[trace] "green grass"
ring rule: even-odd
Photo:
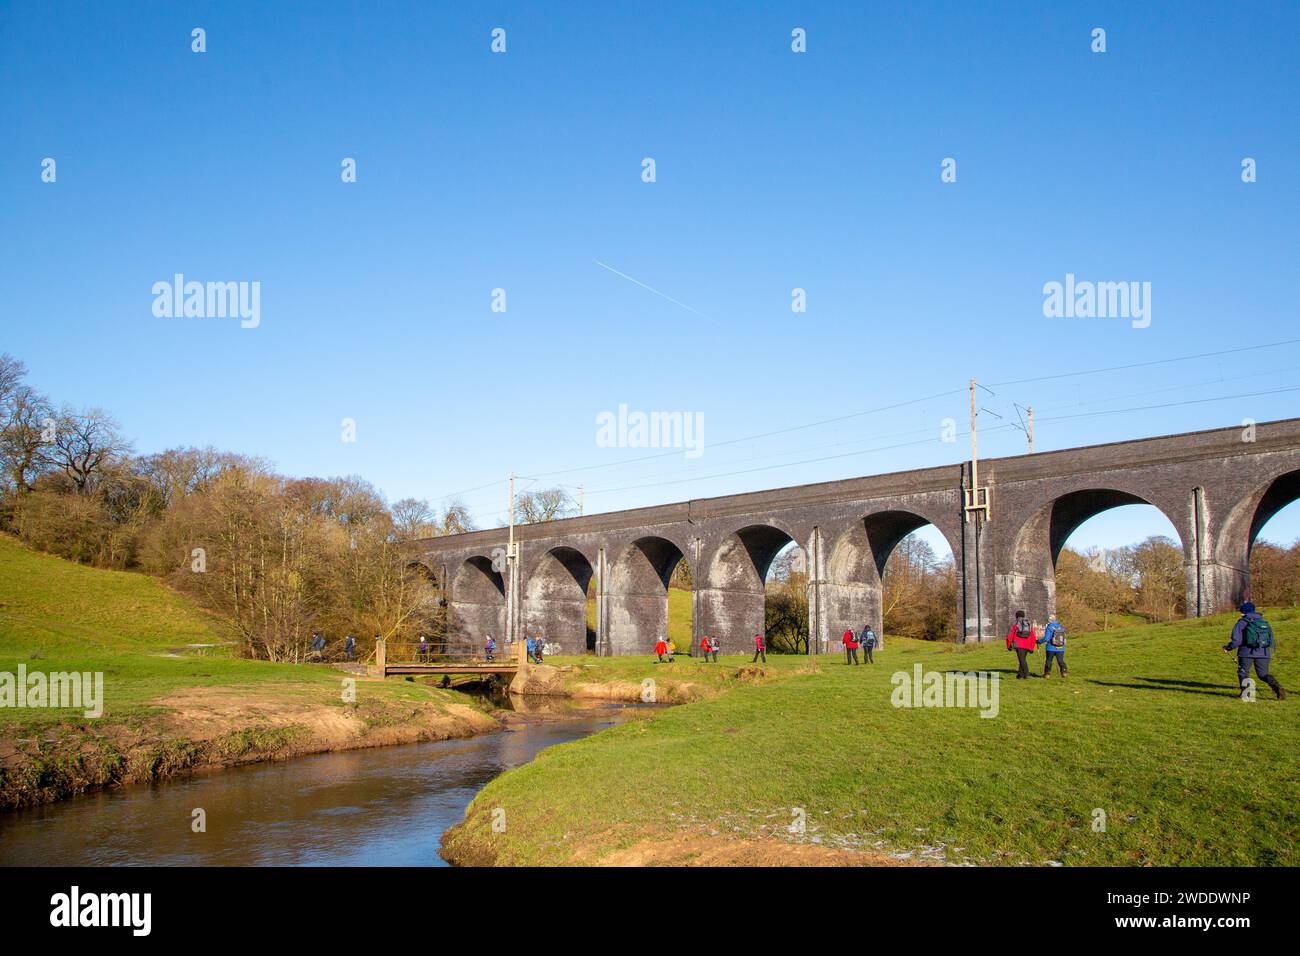
[[[104,716],[98,721],[84,722],[81,710],[0,708],[0,739],[31,735],[61,725],[122,723],[144,728],[160,711],[156,700],[181,689],[196,687],[233,687],[282,696],[299,695],[341,707],[340,672],[328,666],[277,664],[238,658],[232,652],[234,637],[221,623],[151,577],[141,574],[95,569],[27,549],[12,538],[0,534],[0,671],[15,673],[20,663],[30,671],[87,671],[104,673]],[[403,681],[367,682],[366,693],[395,703],[447,694]],[[193,644],[215,645],[201,650],[186,647]]]
[[[1297,865],[1300,861],[1300,776],[1297,698],[1278,703],[1265,687],[1252,705],[1235,696],[1235,661],[1220,652],[1233,617],[1135,627],[1070,638],[1070,679],[1014,681],[1014,657],[1000,645],[954,646],[894,639],[872,667],[847,668],[838,658],[821,658],[818,673],[805,673],[807,658],[768,657],[776,679],[756,686],[740,684],[709,700],[656,712],[590,738],[547,750],[530,764],[507,773],[484,788],[449,841],[508,864],[550,864],[592,859],[650,838],[681,833],[809,841],[881,852],[909,852],[954,862],[992,863]],[[918,663],[928,670],[1000,671],[1000,713],[990,720],[967,708],[893,708],[891,676]],[[587,658],[584,681],[603,673],[622,681],[664,675],[667,667],[643,660]],[[1287,650],[1300,638],[1300,616],[1286,611],[1272,616],[1282,647],[1273,664],[1284,684],[1300,677]],[[679,659],[674,671],[733,673],[749,658],[734,655],[715,666]],[[787,833],[794,806],[805,809],[809,828],[803,837]],[[491,833],[491,807],[506,807],[510,826],[504,834]],[[1096,808],[1107,815],[1104,833],[1091,828]],[[1042,652],[1030,659],[1040,673]]]

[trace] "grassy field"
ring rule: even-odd
[[[932,645],[895,638],[873,666],[847,667],[837,658],[821,658],[817,673],[808,672],[807,659],[770,658],[773,678],[759,685],[738,683],[725,693],[685,707],[666,709],[587,739],[551,749],[488,785],[446,842],[454,858],[510,864],[549,864],[606,860],[640,844],[697,837],[805,843],[949,863],[1098,865],[1105,864],[1295,865],[1300,862],[1300,761],[1296,698],[1279,702],[1263,687],[1256,703],[1243,703],[1235,693],[1235,661],[1221,653],[1232,616],[1071,637],[1069,679],[1014,681],[1014,657],[1001,646]],[[918,664],[927,670],[986,670],[1000,673],[998,716],[987,720],[970,708],[894,708],[892,675]],[[1289,649],[1300,635],[1300,616],[1292,611],[1272,615],[1281,645],[1274,667],[1284,682],[1300,683]],[[586,661],[585,680],[606,669],[620,681],[667,674],[667,665],[624,659]],[[676,680],[685,673],[737,671],[749,658],[734,656],[712,666],[681,658],[672,668]],[[507,811],[508,832],[492,833],[489,813],[497,806]],[[795,807],[806,813],[805,833],[790,833]],[[1042,652],[1030,659],[1040,673]]]
[[[149,576],[90,568],[29,550],[7,536],[0,536],[0,672],[16,673],[21,663],[30,672],[86,671],[103,673],[103,716],[91,720],[79,709],[0,707],[0,806],[51,798],[127,779],[150,779],[208,761],[240,760],[362,744],[367,737],[376,742],[438,735],[437,720],[454,711],[462,717],[467,697],[401,680],[356,680],[356,706],[344,701],[341,684],[348,675],[325,665],[274,664],[234,657],[232,636],[214,619]]]

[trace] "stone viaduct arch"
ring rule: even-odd
[[[484,637],[488,634],[503,636],[506,632],[506,591],[503,575],[493,568],[492,559],[476,554],[460,562],[451,578],[451,590],[449,628],[452,633]]]
[[[956,563],[961,550],[960,503],[955,501],[945,502],[942,511],[931,517],[910,509],[889,507],[869,513],[843,530],[833,542],[825,568],[826,605],[831,635],[839,633],[853,622],[870,622],[878,635],[883,635],[883,575],[886,564],[895,549],[906,536],[927,525],[933,525],[944,535]],[[960,568],[957,588],[961,589]]]
[[[880,625],[880,576],[889,555],[903,537],[927,523],[936,526],[952,547],[959,588],[958,634],[966,641],[1000,638],[1015,608],[1043,620],[1055,601],[1055,562],[1070,531],[1095,514],[1127,503],[1149,503],[1173,523],[1183,548],[1189,616],[1205,615],[1233,607],[1249,589],[1248,559],[1255,538],[1270,516],[1300,496],[1300,418],[1255,425],[1248,433],[1236,427],[980,461],[980,477],[991,507],[988,517],[966,514],[970,463],[721,497],[515,527],[518,558],[507,558],[505,528],[412,542],[413,556],[447,583],[451,628],[479,639],[488,631],[511,639],[539,629],[567,655],[587,648],[587,589],[596,595],[595,652],[602,655],[648,653],[666,624],[666,586],[676,564],[687,559],[694,577],[693,620],[695,635],[719,636],[726,651],[745,649],[763,621],[763,580],[774,556],[792,540],[808,554],[810,632],[818,648],[825,650],[845,626]]]

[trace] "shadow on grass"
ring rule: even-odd
[[[1163,691],[1174,691],[1182,693],[1234,698],[1240,696],[1240,692],[1234,689],[1226,688],[1221,684],[1159,678],[1136,678],[1143,683],[1118,682],[1089,679],[1089,683],[1101,686],[1131,689]]]

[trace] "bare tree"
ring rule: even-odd
[[[435,513],[426,500],[407,497],[396,502],[391,506],[391,512],[394,531],[397,541],[403,542],[436,535],[438,531]]]
[[[441,521],[441,533],[445,535],[463,533],[476,530],[476,526],[468,509],[464,503],[458,499],[453,499],[445,508]]]
[[[63,470],[79,493],[89,492],[94,479],[102,469],[131,452],[131,444],[120,435],[117,422],[102,409],[93,408],[78,413],[66,407],[59,414],[52,442],[41,450],[40,455],[50,466]]]
[[[54,412],[49,402],[28,385],[19,384],[8,392],[0,406],[0,463],[3,467],[6,485],[18,494],[30,490],[32,478],[45,464],[41,451],[49,444],[45,436],[52,430]]]
[[[193,447],[173,448],[137,459],[136,468],[147,479],[164,507],[168,507],[181,498],[207,490],[222,470],[241,462],[239,456],[221,452],[210,446],[202,449]]]
[[[549,521],[576,514],[576,505],[571,495],[561,486],[532,492],[527,492],[518,497],[516,504],[517,520],[521,523],[531,524]]]
[[[7,403],[10,395],[22,384],[27,372],[25,364],[21,361],[7,353],[0,353],[0,407],[4,407]]]

